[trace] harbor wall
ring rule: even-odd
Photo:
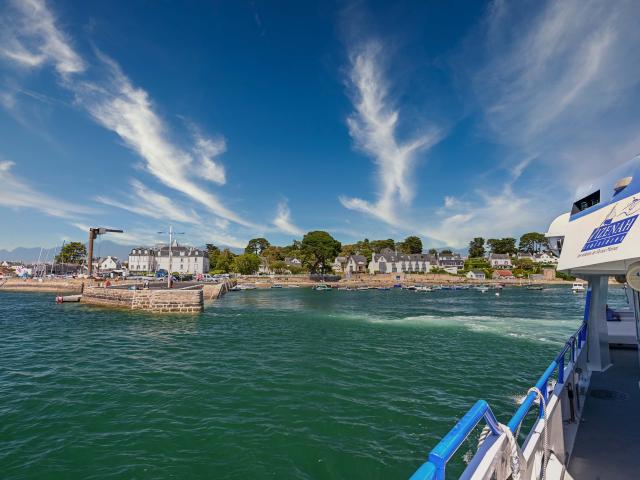
[[[204,284],[202,289],[203,293],[204,301],[209,301],[217,299],[226,293],[234,286],[238,283],[234,280],[227,280],[222,283],[216,284]]]
[[[85,290],[82,296],[81,303],[104,306],[125,308],[133,310],[139,310],[163,313],[200,313],[204,310],[203,289],[165,290],[133,290],[117,288],[90,287]]]
[[[0,290],[26,292],[65,293],[70,293],[77,294],[82,292],[84,283],[82,279],[32,279],[10,278],[8,279],[0,279]]]

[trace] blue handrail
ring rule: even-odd
[[[444,480],[446,464],[466,439],[482,418],[484,418],[491,431],[492,435],[501,435],[499,425],[488,403],[483,400],[478,400],[429,454],[428,459],[410,478],[410,480]],[[585,321],[574,335],[569,338],[556,358],[548,367],[535,385],[544,395],[546,404],[548,394],[547,390],[548,382],[554,372],[558,369],[558,383],[564,383],[564,368],[566,352],[571,351],[570,361],[575,363],[577,350],[581,348],[587,337],[587,322]],[[515,434],[519,426],[526,416],[534,402],[537,394],[531,391],[509,422],[507,427]],[[539,418],[544,414],[542,402],[540,406]]]
[[[446,464],[455,453],[471,432],[476,426],[480,420],[484,418],[493,435],[500,435],[500,427],[488,403],[483,400],[478,400],[471,409],[467,412],[441,441],[436,446],[429,455],[428,461],[421,466],[412,476],[410,480],[444,480]]]

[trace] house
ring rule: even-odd
[[[493,279],[505,280],[508,279],[513,279],[515,278],[513,272],[510,270],[503,269],[499,270],[495,270],[493,273]]]
[[[345,271],[346,261],[347,263],[347,257],[345,256],[337,256],[331,266],[334,272],[341,273]]]
[[[154,248],[144,247],[136,247],[130,252],[128,260],[129,270],[136,273],[145,272],[153,272],[157,270],[156,259],[156,252]]]
[[[350,274],[357,273],[366,273],[367,269],[367,260],[365,256],[361,255],[350,255],[347,259],[345,266],[345,272]]]
[[[520,260],[529,260],[533,262],[534,261],[534,257],[532,254],[525,252],[519,252],[517,255],[517,259]]]
[[[169,258],[169,246],[163,246],[157,249],[155,253],[156,263],[158,270],[162,269],[171,272],[177,272],[181,274],[190,274],[194,275],[208,273],[209,269],[209,259],[207,249],[179,245],[176,241],[171,247],[171,258]]]
[[[491,268],[496,269],[509,269],[513,267],[510,255],[506,254],[501,254],[491,253],[489,256],[489,261]]]
[[[299,259],[294,257],[292,258],[286,257],[284,260],[285,265],[288,266],[302,267],[302,261]]]
[[[412,272],[419,272],[428,273],[431,269],[431,267],[437,265],[437,261],[435,256],[423,254],[400,254],[390,249],[384,249],[379,253],[373,253],[371,262],[369,262],[368,269],[370,274],[381,273]]]
[[[466,274],[466,278],[470,279],[479,280],[485,280],[486,278],[484,271],[480,270],[471,270]]]
[[[547,264],[556,264],[558,263],[558,259],[555,255],[545,252],[537,254],[534,256],[534,260],[536,263]]]
[[[258,269],[258,274],[267,275],[271,275],[275,272],[271,269],[269,263],[267,259],[263,257],[260,257],[260,265]]]
[[[447,273],[456,274],[464,268],[464,260],[461,255],[457,253],[445,254],[440,253],[437,257],[437,263],[438,267],[446,271]]]
[[[117,269],[121,269],[121,264],[116,257],[108,256],[98,260],[97,264],[99,272],[110,272]]]

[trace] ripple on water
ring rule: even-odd
[[[53,306],[49,295],[6,293],[0,296],[0,326],[4,335],[0,350],[0,463],[3,478],[240,478],[264,476],[280,478],[406,478],[426,457],[427,452],[477,398],[486,398],[503,421],[514,411],[514,395],[524,392],[544,368],[559,345],[580,323],[581,301],[564,288],[540,292],[506,290],[498,300],[470,291],[433,292],[423,295],[403,291],[325,292],[300,289],[239,292],[225,297],[196,317],[160,316],[71,305]],[[450,464],[453,475],[463,467],[462,454]]]

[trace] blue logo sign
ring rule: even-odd
[[[627,234],[631,229],[639,215],[634,215],[615,222],[610,219],[605,220],[602,225],[596,228],[586,242],[582,250],[582,252],[588,251],[608,246],[620,244],[625,238]]]

